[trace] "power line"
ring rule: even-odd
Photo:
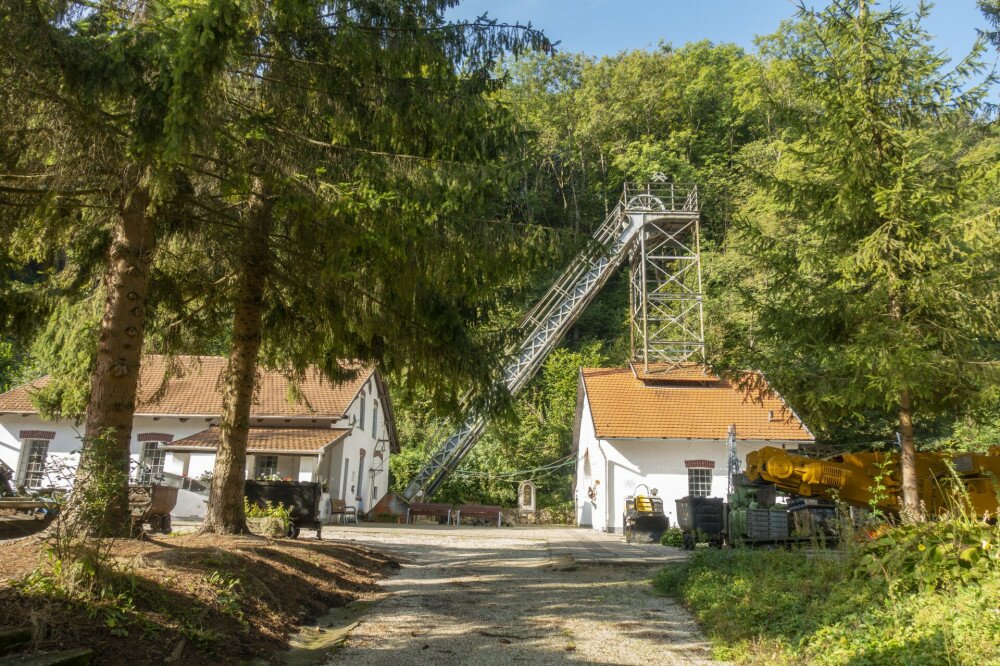
[[[559,459],[556,462],[534,468],[522,470],[517,470],[495,474],[487,472],[456,471],[455,476],[459,478],[483,478],[498,481],[517,481],[519,476],[532,475],[539,472],[553,472],[560,468],[567,466],[575,461],[575,454],[569,454],[569,455]]]

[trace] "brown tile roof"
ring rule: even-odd
[[[226,358],[211,356],[175,356],[171,376],[164,384],[164,378],[168,370],[168,358],[160,355],[145,356],[140,371],[139,398],[136,415],[190,415],[219,416],[222,411],[221,379],[226,365]],[[251,414],[256,417],[274,416],[281,417],[342,417],[363,385],[373,373],[373,369],[361,368],[355,379],[340,383],[333,383],[326,379],[315,369],[309,370],[300,385],[302,401],[290,402],[288,380],[278,371],[260,371]],[[42,387],[50,380],[46,377],[29,384],[20,386],[0,395],[0,411],[33,413],[37,411],[30,403],[29,389]]]
[[[631,369],[585,369],[581,372],[597,436],[604,439],[619,438],[669,438],[726,439],[730,423],[736,425],[737,440],[811,441],[815,438],[777,395],[772,393],[758,400],[710,372],[706,375],[698,371],[699,380],[643,381],[637,378]],[[769,420],[769,412],[773,412],[773,419]]]
[[[303,428],[251,428],[249,432],[247,453],[259,453],[306,454],[316,454],[329,444],[338,440],[350,433],[349,429]],[[185,438],[175,441],[163,448],[168,451],[181,451],[216,450],[220,442],[220,431],[216,425]]]

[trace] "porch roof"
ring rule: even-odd
[[[249,429],[247,454],[263,453],[280,454],[314,455],[322,451],[325,447],[342,439],[350,433],[351,429],[305,428],[261,428]],[[221,440],[220,431],[217,425],[189,436],[175,441],[162,448],[167,451],[182,452],[207,452],[217,450]]]

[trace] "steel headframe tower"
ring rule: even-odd
[[[630,289],[631,351],[634,366],[647,375],[666,372],[692,362],[704,363],[704,321],[700,250],[699,208],[697,186],[670,183],[662,174],[657,174],[650,183],[639,185],[627,184],[625,194],[626,208],[631,212],[642,212],[642,230],[630,256]]]

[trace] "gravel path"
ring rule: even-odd
[[[334,654],[330,664],[550,664],[560,662],[607,664],[710,664],[710,652],[688,612],[670,600],[655,595],[648,581],[658,568],[645,565],[579,565],[565,555],[553,556],[547,540],[516,535],[516,531],[479,529],[454,531],[416,530],[339,530],[331,537],[353,540],[393,554],[404,564],[399,572],[384,583],[386,597],[375,605]]]

